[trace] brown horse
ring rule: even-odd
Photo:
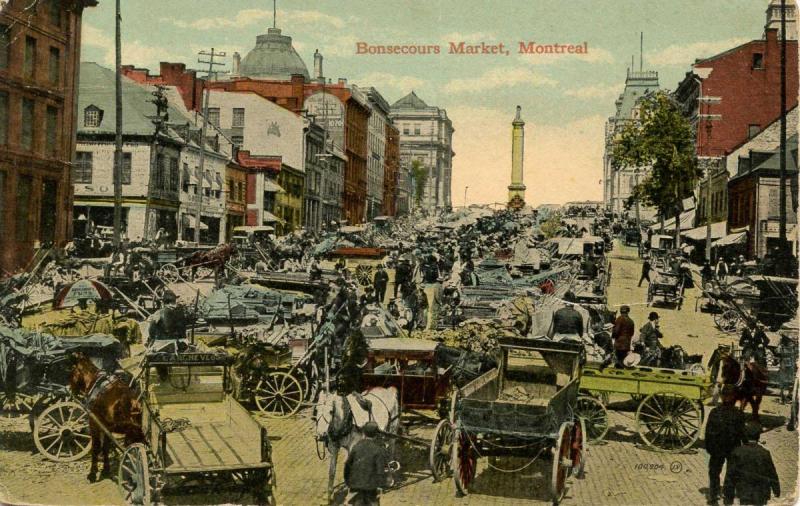
[[[768,382],[768,374],[766,370],[754,361],[748,362],[744,367],[729,354],[721,353],[719,357],[720,383],[734,385],[735,400],[740,403],[740,407],[743,412],[747,404],[751,405],[753,419],[759,422],[759,410],[762,399],[767,390]]]
[[[68,383],[73,394],[85,396],[84,405],[94,416],[90,418],[89,426],[92,443],[92,460],[88,480],[92,482],[96,481],[98,454],[103,451],[103,468],[100,478],[111,477],[109,454],[111,441],[107,434],[98,424],[102,424],[109,432],[124,435],[126,446],[138,442],[144,442],[144,435],[142,429],[142,407],[135,394],[125,382],[114,376],[106,374],[93,364],[89,358],[82,354],[78,353],[74,355],[75,363]]]

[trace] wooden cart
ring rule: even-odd
[[[260,425],[229,393],[229,369],[232,360],[225,352],[207,352],[190,351],[179,353],[150,353],[144,359],[142,376],[143,402],[143,427],[147,444],[135,444],[126,448],[119,461],[118,484],[126,502],[136,504],[152,504],[163,487],[212,486],[216,488],[233,485],[248,487],[261,502],[273,503],[275,478],[267,429]]]
[[[710,376],[699,376],[689,371],[650,367],[639,367],[622,369],[610,368],[600,369],[598,364],[587,364],[582,368],[580,387],[582,394],[578,399],[576,408],[579,416],[585,420],[589,441],[601,441],[610,427],[606,405],[609,394],[627,394],[640,401],[635,416],[637,430],[643,443],[649,447],[663,451],[680,451],[691,447],[698,439],[704,416],[703,400],[710,395],[712,384]]]
[[[681,274],[677,273],[662,271],[656,271],[655,276],[648,286],[647,299],[648,305],[653,304],[655,297],[661,297],[665,303],[672,304],[676,304],[678,309],[681,309],[683,294],[683,279]]]
[[[477,378],[453,394],[449,419],[442,420],[437,428],[431,444],[431,458],[434,477],[439,479],[451,471],[458,492],[466,495],[477,473],[477,464],[480,457],[523,457],[530,460],[525,468],[539,457],[552,455],[551,496],[554,504],[563,498],[568,475],[582,476],[584,465],[584,423],[574,413],[578,393],[579,373],[584,351],[581,344],[554,341],[542,338],[525,339],[514,338],[501,340],[502,357],[500,365]],[[488,466],[496,466],[490,458]]]

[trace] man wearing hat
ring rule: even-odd
[[[379,305],[383,304],[384,301],[389,278],[387,273],[381,264],[378,264],[376,270],[375,274],[373,278],[373,283],[375,290],[375,294],[376,300]]]
[[[726,459],[730,467],[730,456],[733,450],[745,441],[745,418],[741,410],[735,407],[735,393],[733,385],[723,385],[721,392],[722,404],[712,409],[709,414],[704,436],[705,448],[709,455],[708,471],[709,479],[708,505],[716,505],[720,495],[720,475]]]
[[[728,505],[733,504],[734,498],[738,498],[740,504],[754,505],[759,506],[767,504],[772,494],[776,497],[780,497],[780,482],[770,452],[765,448],[759,445],[758,440],[761,433],[761,427],[759,423],[752,422],[745,425],[746,442],[732,451],[728,459],[728,465],[723,490],[724,504]]]
[[[170,290],[166,290],[162,298],[163,307],[157,314],[155,318],[150,324],[149,329],[148,346],[155,341],[169,341],[182,340],[186,338],[186,333],[189,323],[189,316],[184,307],[177,305],[177,296]]]
[[[583,316],[574,308],[575,296],[573,293],[568,291],[564,296],[564,306],[553,313],[550,329],[548,333],[549,337],[555,337],[561,335],[568,335],[582,337],[584,332],[584,327]]]
[[[624,305],[620,309],[620,314],[616,319],[612,331],[612,339],[614,343],[615,363],[615,368],[622,368],[624,359],[630,351],[631,347],[631,341],[635,331],[635,325],[633,321],[629,316],[630,310],[630,306]]]
[[[660,357],[661,347],[659,340],[663,337],[659,327],[659,316],[657,312],[650,312],[647,323],[639,330],[639,339],[643,344],[647,358],[646,363],[650,365],[655,365]]]
[[[387,482],[386,471],[388,463],[388,454],[385,448],[375,439],[379,430],[378,426],[373,420],[365,424],[363,428],[364,439],[355,444],[349,453],[344,470],[344,478],[349,490],[349,505],[375,506],[380,504],[378,493],[381,488],[385,487]]]

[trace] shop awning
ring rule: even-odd
[[[713,242],[712,244],[712,248],[717,247],[722,247],[743,244],[747,241],[747,232],[740,232],[736,233],[727,235],[720,239]]]
[[[268,211],[263,211],[263,214],[262,223],[285,223],[285,221]]]
[[[680,214],[680,230],[689,230],[693,228],[695,217],[695,210],[693,209]],[[675,217],[665,220],[664,225],[664,231],[671,231],[675,229]],[[657,222],[649,228],[655,231],[659,230],[661,225]]]
[[[285,193],[285,190],[283,188],[273,181],[265,178],[264,185],[264,191],[266,192],[281,193]]]
[[[193,215],[185,214],[181,216],[184,228],[194,229],[196,221],[196,219]],[[208,225],[201,221],[201,230],[208,230]]]
[[[684,238],[696,241],[703,241],[706,239],[707,229],[706,224],[681,233]],[[714,240],[722,238],[726,235],[727,227],[727,221],[715,223],[711,223],[711,239]]]

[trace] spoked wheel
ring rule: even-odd
[[[702,407],[697,403],[680,394],[666,392],[650,394],[640,404],[636,413],[637,430],[643,442],[650,447],[666,451],[678,451],[691,447],[698,438],[703,418]]]
[[[572,465],[570,458],[571,450],[571,432],[570,423],[566,422],[560,426],[554,450],[552,469],[551,484],[552,503],[555,505],[559,503],[563,497],[565,492],[567,475]]]
[[[696,363],[689,366],[686,370],[694,376],[698,376],[702,377],[706,375],[706,371],[704,366],[700,363]]]
[[[354,275],[360,286],[368,286],[372,284],[373,266],[364,264],[358,264],[355,269]]]
[[[173,264],[166,264],[161,266],[158,270],[157,275],[164,283],[176,283],[182,280],[180,273],[177,267]]]
[[[118,471],[118,486],[126,504],[149,506],[153,501],[153,478],[150,467],[151,462],[146,447],[139,442],[128,447],[121,456]]]
[[[603,403],[599,400],[595,398],[587,396],[578,396],[575,410],[578,417],[585,421],[585,430],[583,432],[590,443],[598,442],[603,440],[609,428],[608,413]]]
[[[12,393],[8,393],[0,391],[0,416],[7,418],[15,418],[29,414],[39,397],[24,394],[19,392]]]
[[[572,463],[572,475],[579,479],[584,479],[586,443],[586,435],[587,435],[585,422],[583,418],[578,418],[578,422],[573,425],[571,436],[571,449],[570,456]]]
[[[439,482],[448,476],[451,472],[451,468],[450,464],[453,439],[453,431],[449,420],[443,418],[436,427],[435,433],[431,442],[429,454],[429,465],[435,482]]]
[[[34,442],[39,452],[51,461],[60,462],[69,462],[78,460],[88,454],[91,449],[91,437],[89,433],[89,417],[82,405],[72,401],[62,401],[49,406],[39,415],[34,424]]]
[[[722,331],[726,333],[733,333],[740,329],[742,324],[740,316],[736,310],[730,309],[713,315],[715,325]]]
[[[454,441],[452,445],[452,464],[453,477],[457,491],[464,495],[468,495],[470,486],[476,475],[477,461],[477,456],[472,447],[469,434],[463,429],[458,431],[454,436]]]
[[[304,398],[304,391],[299,381],[286,372],[272,372],[258,383],[253,394],[256,405],[260,411],[268,416],[279,418],[290,416],[298,411]]]
[[[305,373],[301,371],[297,370],[294,376],[300,383],[304,396],[304,400],[311,402],[315,402],[319,393],[320,381],[319,369],[315,362],[311,361]]]

